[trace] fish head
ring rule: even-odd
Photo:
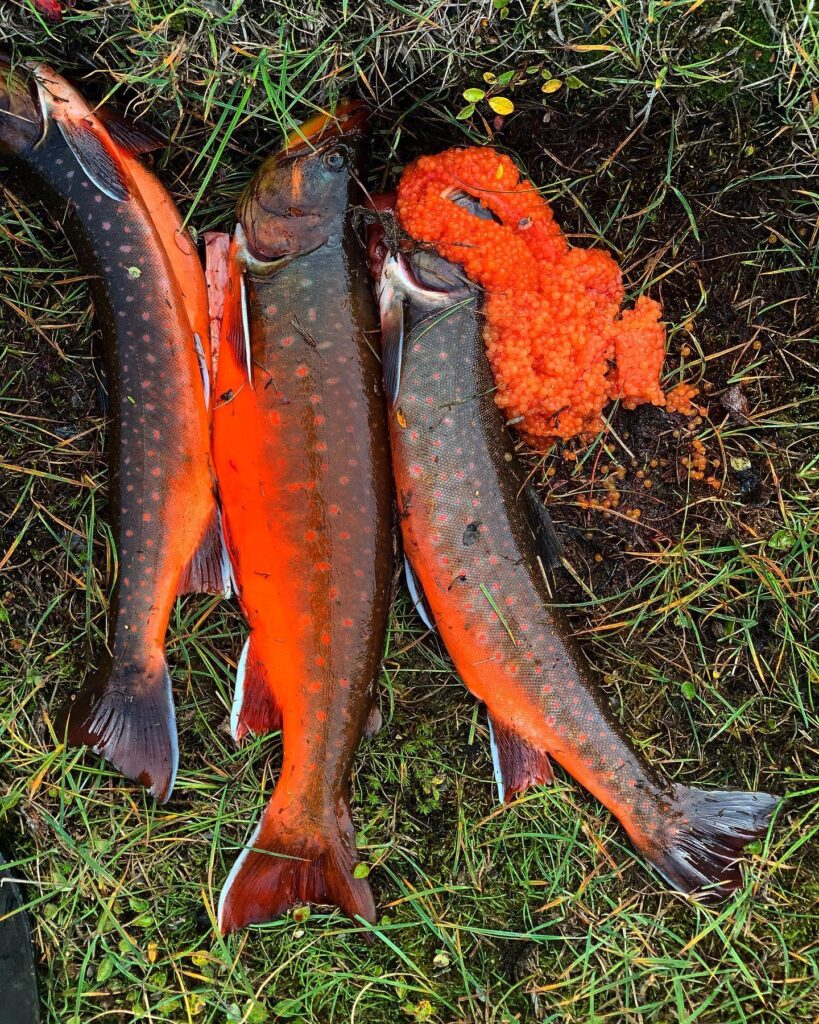
[[[350,201],[359,192],[367,131],[367,112],[363,104],[345,100],[336,110],[334,115],[320,114],[306,122],[290,135],[285,146],[263,162],[242,196],[238,208],[238,220],[245,234],[250,255],[261,261],[272,261],[313,251],[332,239],[341,237]]]
[[[34,78],[26,68],[20,65],[15,66],[8,58],[0,56],[0,156],[24,156],[34,148],[43,136],[44,128],[43,114]]]

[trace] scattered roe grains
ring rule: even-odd
[[[398,188],[396,210],[401,227],[415,239],[432,244],[442,257],[462,265],[467,275],[485,290],[486,350],[497,385],[496,401],[510,421],[522,418],[519,429],[533,445],[595,433],[601,426],[601,411],[608,401],[617,398],[630,410],[643,403],[666,404],[658,381],[665,354],[665,336],[659,304],[641,296],[632,310],[620,311],[625,292],[616,260],[600,249],[571,248],[554,219],[551,208],[528,180],[522,180],[512,160],[488,147],[449,150],[417,160],[405,170]],[[479,201],[470,211],[467,196]]]

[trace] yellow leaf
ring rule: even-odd
[[[150,941],[148,945],[148,959],[151,964],[156,963],[158,952],[158,943],[155,941]]]
[[[500,180],[503,177],[504,171],[503,165],[499,163],[496,169],[495,176],[496,180]]]
[[[488,102],[490,107],[496,114],[503,115],[511,114],[514,110],[514,104],[506,97],[497,96],[489,99]]]
[[[541,91],[547,94],[551,94],[556,92],[561,88],[563,83],[560,79],[550,79],[541,86]]]

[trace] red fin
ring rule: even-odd
[[[492,754],[499,799],[502,804],[508,803],[517,795],[524,792],[532,785],[551,784],[554,778],[548,755],[544,752],[535,748],[506,726],[493,721],[492,717],[488,716]]]
[[[178,765],[178,745],[170,677],[164,659],[154,669],[121,666],[108,677],[92,680],[62,711],[58,720],[58,728],[67,732],[68,746],[88,746],[109,761],[125,775],[147,787],[160,803],[167,801],[173,789]]]
[[[209,328],[212,367],[211,372],[212,380],[216,379],[226,291],[229,269],[230,236],[222,232],[208,232],[204,234],[206,268],[205,272],[208,298]]]
[[[244,268],[241,255],[242,244],[238,237],[239,227],[231,240],[228,258],[227,274],[225,283],[222,322],[221,341],[230,348],[238,365],[244,368],[248,380],[252,380],[252,361],[250,344],[248,298],[246,288]]]
[[[33,0],[34,5],[41,13],[54,22],[61,22],[63,17],[63,12],[58,0]]]
[[[264,923],[284,914],[291,907],[302,902],[335,906],[353,919],[360,917],[371,923],[375,923],[376,913],[372,892],[366,879],[354,877],[354,870],[358,860],[348,806],[342,807],[343,820],[335,822],[330,814],[326,833],[306,834],[303,830],[310,820],[300,803],[291,802],[286,809],[278,807],[275,792],[259,826],[232,869],[220,896],[218,915],[220,931],[225,935],[251,924]]]
[[[281,726],[281,711],[272,688],[268,672],[253,643],[252,632],[245,642],[237,667],[233,706],[231,712],[230,726],[232,738],[239,743],[247,734],[262,735],[278,730]]]
[[[167,139],[158,131],[148,124],[133,122],[116,107],[106,104],[94,110],[96,115],[104,125],[109,134],[118,147],[131,154],[137,156],[164,148],[167,144]]]
[[[779,804],[779,798],[765,792],[721,791],[707,791],[675,785],[665,842],[658,851],[655,842],[645,844],[636,839],[636,844],[668,883],[674,888],[685,893],[719,898],[729,895],[742,885],[741,858],[745,847],[766,834],[773,814]]]
[[[130,197],[130,188],[126,172],[113,151],[113,144],[98,127],[95,121],[89,117],[61,117],[56,122],[70,150],[88,179],[102,192],[110,198],[118,202],[127,201]]]
[[[203,534],[199,547],[182,573],[177,590],[178,595],[193,593],[206,593],[223,594],[228,598],[232,592],[232,580],[227,552],[223,537],[220,510],[215,506],[211,519]]]

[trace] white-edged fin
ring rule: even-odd
[[[243,646],[237,665],[233,700],[230,717],[230,734],[234,741],[238,744],[243,736],[239,734],[239,725],[244,696],[244,685],[250,642],[250,636],[248,636]]]
[[[37,87],[39,100],[46,125],[51,121],[56,124],[63,138],[86,177],[104,194],[116,202],[126,202],[130,197],[127,174],[115,155],[115,145],[100,121],[92,112],[82,97],[67,81],[44,64],[30,64]]]
[[[431,613],[428,607],[421,587],[417,579],[410,563],[405,554],[404,559],[405,578],[410,595],[416,610],[424,625],[431,631],[435,629]]]
[[[107,147],[100,133],[91,119],[74,120],[61,117],[57,122],[58,128],[77,162],[88,179],[104,194],[116,202],[124,202],[129,200],[130,194],[127,181],[122,168]]]
[[[388,401],[391,407],[395,405],[399,396],[404,337],[404,296],[396,287],[394,281],[398,267],[398,259],[389,253],[384,261],[379,288],[379,308],[382,343],[382,372]]]
[[[211,518],[204,532],[199,546],[181,575],[177,590],[178,595],[193,593],[205,593],[220,594],[227,597],[231,595],[231,573],[223,536],[221,513],[214,500],[214,507]]]
[[[225,934],[224,921],[224,914],[226,902],[233,884],[249,855],[255,847],[262,827],[262,821],[260,820],[232,867],[223,885],[218,902],[217,915],[217,923],[221,933]]]
[[[281,709],[272,690],[268,670],[253,642],[252,631],[246,641],[237,664],[236,680],[230,718],[230,733],[235,742],[239,743],[249,734],[260,736],[276,731],[281,727]]]
[[[237,363],[244,368],[248,381],[252,381],[252,359],[247,287],[245,277],[245,239],[241,228],[238,224],[230,245],[222,311],[222,336],[229,347]]]
[[[193,340],[202,381],[205,406],[206,410],[210,409],[211,393],[211,387],[210,372],[207,363],[207,358],[203,346],[202,341],[198,333],[194,332]]]
[[[246,369],[248,380],[252,380],[252,368],[251,345],[247,290],[245,275],[243,273],[240,280],[241,309]]]
[[[516,795],[524,792],[533,785],[551,784],[553,780],[551,765],[547,753],[533,746],[513,729],[506,725],[493,720],[492,714],[487,714],[494,771],[500,804],[509,803]]]
[[[502,806],[505,802],[505,792],[503,776],[501,769],[500,758],[497,743],[495,737],[493,723],[490,714],[487,718],[489,734],[490,750],[492,759],[494,776],[496,784],[498,796],[498,801]]]

